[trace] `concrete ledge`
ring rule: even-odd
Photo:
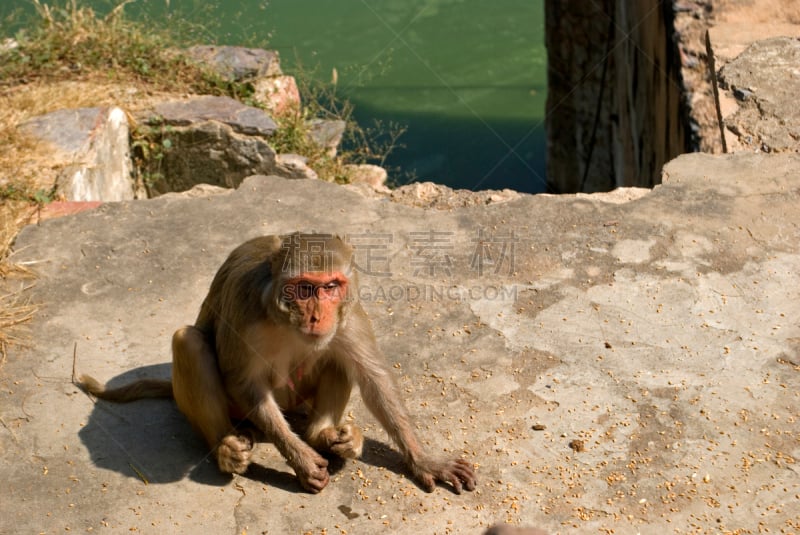
[[[659,533],[691,528],[703,532],[796,529],[796,505],[800,484],[797,412],[800,388],[800,230],[800,156],[739,154],[722,157],[684,155],[666,166],[663,184],[648,194],[615,204],[592,196],[522,196],[504,203],[444,211],[424,210],[366,198],[329,183],[252,176],[230,195],[114,203],[23,229],[14,259],[35,267],[40,275],[35,296],[44,309],[31,328],[36,347],[10,356],[0,379],[0,476],[5,482],[0,532],[115,530],[151,532],[475,533],[498,521],[540,526],[551,532]],[[338,232],[372,247],[371,257],[362,257],[362,297],[422,435],[437,449],[458,452],[479,465],[479,491],[456,496],[443,487],[428,496],[409,479],[396,451],[356,396],[351,415],[366,425],[365,459],[345,463],[318,497],[304,494],[272,445],[259,446],[256,468],[232,481],[219,477],[203,446],[171,402],[94,403],[71,385],[73,346],[77,343],[77,371],[116,381],[142,374],[167,376],[171,332],[192,321],[216,269],[232,247],[251,236],[299,229]]]

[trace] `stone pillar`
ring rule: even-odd
[[[548,95],[546,124],[548,133],[548,187],[556,192],[605,191],[624,186],[652,186],[660,182],[661,167],[669,160],[687,150],[688,113],[684,102],[680,60],[673,37],[673,3],[654,0],[628,2],[609,0],[546,0],[546,43],[548,50]]]

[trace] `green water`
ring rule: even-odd
[[[546,85],[546,55],[544,45],[543,0],[286,0],[223,2],[205,2],[197,0],[140,0],[125,6],[129,16],[167,25],[194,23],[192,39],[199,42],[268,47],[280,51],[284,71],[291,74],[298,63],[327,82],[334,68],[338,75],[337,92],[354,103],[358,122],[368,127],[375,120],[398,123],[408,127],[399,142],[405,146],[394,151],[386,161],[395,184],[424,179],[468,189],[507,188],[539,193],[545,189],[545,142],[543,122]],[[30,8],[29,0],[3,0],[0,16],[16,7]],[[110,2],[97,0],[90,2],[100,14],[108,11]]]

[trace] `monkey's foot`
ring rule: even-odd
[[[326,428],[322,430],[316,438],[310,441],[312,446],[322,451],[329,451],[345,459],[354,459],[361,456],[363,448],[363,436],[361,430],[357,426],[349,424],[345,424],[340,426]]]
[[[244,435],[227,435],[221,441],[217,449],[217,457],[218,465],[221,471],[227,473],[234,473],[241,474],[245,472],[250,463],[250,459],[254,444],[252,437]]]

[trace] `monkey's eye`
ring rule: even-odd
[[[306,300],[312,298],[315,294],[315,288],[313,284],[309,283],[300,283],[295,286],[295,298],[301,300]]]
[[[321,294],[327,297],[333,297],[338,295],[341,287],[341,282],[333,280],[324,284],[319,287]]]

